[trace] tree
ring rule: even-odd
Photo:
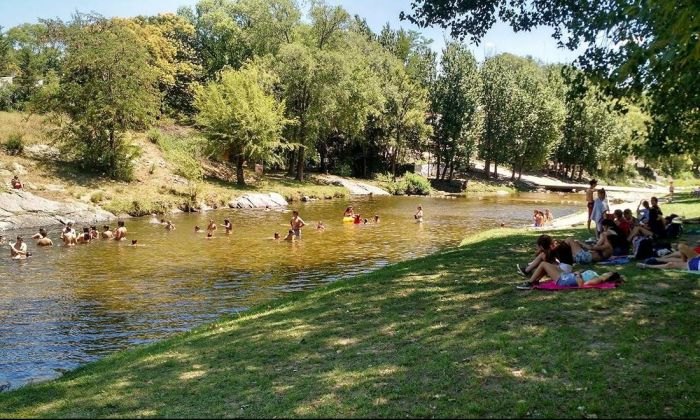
[[[160,72],[159,81],[159,87],[162,97],[161,112],[173,115],[192,116],[195,111],[192,105],[195,87],[201,80],[203,72],[199,57],[195,49],[196,45],[195,30],[194,26],[183,17],[171,14],[163,14],[155,16],[135,18],[135,20],[140,26],[154,60]]]
[[[292,122],[284,116],[285,108],[284,104],[275,98],[272,91],[275,78],[272,73],[250,63],[239,70],[227,69],[221,72],[218,81],[212,81],[197,89],[194,103],[198,113],[196,117],[197,124],[201,127],[205,136],[215,150],[228,155],[230,160],[236,164],[238,185],[245,185],[244,164],[246,160],[252,160],[275,163],[279,160],[277,151],[292,146],[282,138],[283,128]]]
[[[7,34],[3,32],[2,26],[0,26],[0,76],[9,75],[11,70],[11,58],[12,46],[9,39],[8,40]]]
[[[413,0],[411,15],[401,13],[402,17],[421,26],[437,25],[445,28],[450,27],[453,36],[459,38],[470,36],[472,41],[478,43],[498,18],[508,23],[515,31],[528,30],[542,25],[555,28],[553,36],[561,46],[573,50],[582,47],[586,49],[575,63],[608,94],[620,99],[626,96],[647,97],[646,106],[652,118],[650,141],[658,144],[658,150],[668,152],[700,149],[700,84],[697,77],[700,72],[700,3],[692,0],[668,0],[635,2],[609,1],[583,3],[575,0],[556,1],[498,0],[487,2],[436,0]],[[578,78],[578,88],[584,87],[583,78]],[[601,35],[608,42],[601,42]]]
[[[442,53],[441,70],[431,90],[431,97],[433,117],[435,151],[438,169],[444,164],[444,169],[436,178],[445,179],[448,170],[451,179],[455,166],[455,160],[464,158],[468,165],[478,134],[478,111],[481,94],[480,80],[475,58],[465,46],[456,42],[449,42]]]
[[[112,178],[129,178],[131,174],[131,159],[133,152],[123,138],[124,130],[147,127],[158,111],[157,71],[151,64],[151,57],[138,32],[118,20],[110,20],[95,16],[78,15],[72,22],[64,27],[66,54],[57,92],[52,102],[52,108],[60,116],[66,116],[60,134],[71,153],[76,155],[81,166],[86,169],[107,171]]]

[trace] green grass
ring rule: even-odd
[[[33,385],[0,396],[0,417],[343,417],[696,417],[700,415],[699,276],[680,272],[642,271],[629,264],[621,269],[627,280],[619,290],[563,292],[518,291],[513,287],[521,280],[514,272],[514,263],[531,259],[537,233],[504,229],[476,234],[456,248],[282,299],[159,343],[120,353],[67,374],[59,380]],[[695,216],[696,202],[685,203],[687,217]],[[556,234],[589,236],[581,229]]]

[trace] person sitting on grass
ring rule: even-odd
[[[530,262],[524,269],[520,264],[516,264],[517,272],[524,276],[529,276],[541,263],[545,262],[561,264],[567,264],[569,267],[564,266],[567,270],[574,263],[571,250],[568,244],[555,240],[550,235],[542,235],[536,240],[537,252],[534,260]]]
[[[23,185],[19,179],[17,175],[15,175],[11,181],[11,185],[13,189],[21,190],[23,189]]]
[[[596,244],[591,246],[572,238],[567,238],[564,242],[570,246],[573,259],[575,264],[590,264],[590,263],[603,261],[609,258],[613,255],[614,248],[609,237],[614,235],[608,234],[608,230],[611,228],[609,223],[615,224],[609,220],[605,223],[601,222],[602,232]]]
[[[556,283],[557,286],[566,287],[581,287],[585,285],[594,285],[609,281],[621,281],[622,279],[619,273],[613,272],[607,273],[600,275],[592,270],[569,272],[564,271],[559,265],[545,262],[536,269],[529,281],[517,286],[518,290],[528,290],[539,284],[540,280],[546,276]]]
[[[671,254],[657,259],[662,264],[656,264],[638,263],[637,267],[644,269],[648,268],[659,269],[673,269],[686,270],[694,272],[700,271],[700,254],[694,249],[686,244],[681,243],[678,247],[678,253]]]

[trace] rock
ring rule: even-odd
[[[115,219],[114,215],[106,211],[81,203],[66,203],[53,201],[39,197],[27,191],[13,191],[0,194],[0,230],[20,229],[33,227],[48,226],[71,220],[78,224],[89,223],[96,223]]]
[[[63,186],[54,184],[47,184],[43,186],[46,191],[57,192],[64,192],[65,190],[65,188]]]
[[[265,194],[259,193],[252,193],[250,194],[246,194],[229,202],[228,204],[230,208],[248,208],[283,207],[288,205],[288,202],[280,194],[274,193]]]
[[[24,166],[16,162],[14,163],[13,164],[13,170],[16,175],[25,175],[28,173]]]
[[[28,157],[35,159],[42,160],[57,160],[60,156],[60,152],[58,148],[51,146],[43,144],[33,144],[35,145],[30,145],[24,148],[23,154]]]
[[[310,197],[308,196],[302,196],[301,199],[302,202],[307,202],[311,201]]]
[[[8,170],[4,169],[3,169],[1,170],[0,171],[0,178],[5,179],[8,181],[14,176],[12,172]],[[9,186],[9,181],[8,184]]]
[[[346,179],[332,176],[334,177],[329,177],[329,182],[333,185],[341,186],[349,190],[351,195],[390,195],[389,193],[375,186]]]

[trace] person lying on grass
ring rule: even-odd
[[[621,276],[615,272],[605,273],[601,275],[592,270],[569,272],[564,271],[560,265],[551,263],[543,262],[537,268],[529,281],[517,286],[518,290],[527,290],[532,289],[535,285],[539,284],[540,280],[546,276],[556,283],[557,286],[566,287],[581,287],[585,285],[594,285],[609,281],[621,281]]]
[[[576,264],[588,264],[603,261],[611,257],[614,252],[614,248],[623,247],[624,237],[618,234],[614,222],[610,220],[605,220],[601,222],[602,231],[596,244],[591,246],[581,242],[573,238],[568,238],[564,241],[571,247],[571,253]]]
[[[670,254],[664,257],[657,258],[657,261],[661,262],[661,264],[649,265],[651,264],[641,263],[637,264],[638,267],[644,269],[648,268],[661,269],[676,269],[692,271],[696,272],[700,270],[700,254],[693,248],[686,244],[681,243],[678,247],[678,252]]]

